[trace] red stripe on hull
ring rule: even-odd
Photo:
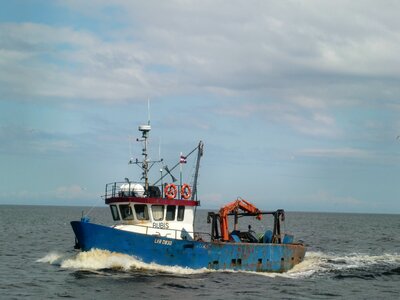
[[[106,204],[118,203],[131,202],[149,204],[171,205],[186,206],[198,206],[200,205],[200,201],[185,200],[177,199],[172,199],[172,200],[165,198],[151,198],[129,197],[110,197],[112,198],[107,198],[105,201]]]

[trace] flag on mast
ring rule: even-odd
[[[181,152],[180,159],[180,163],[183,164],[183,163],[187,163],[187,159],[186,161],[187,157],[183,156]]]
[[[182,176],[183,174],[182,175],[183,171],[182,164],[186,163],[187,161],[186,162],[186,158],[182,153],[181,151],[180,156],[180,165],[179,163],[180,169],[180,186],[182,186]]]

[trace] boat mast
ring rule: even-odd
[[[196,167],[194,176],[193,191],[192,195],[191,200],[195,200],[196,197],[197,199],[197,183],[201,157],[203,154],[203,147],[204,145],[202,141],[200,141],[198,147],[197,159],[196,163]]]
[[[143,139],[139,140],[143,142],[142,156],[143,154],[142,168],[143,172],[142,173],[142,177],[145,181],[145,190],[147,194],[149,185],[148,181],[149,163],[147,150],[149,133],[151,129],[150,122],[150,120],[147,125],[139,125],[139,131],[143,132],[142,133],[142,138]]]

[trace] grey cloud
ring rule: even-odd
[[[62,3],[82,13],[97,18],[98,22],[111,22],[107,17],[107,6],[119,7],[116,18],[124,22],[125,27],[104,33],[34,24],[7,24],[1,39],[9,53],[18,53],[24,57],[15,57],[12,63],[2,60],[2,65],[7,71],[7,75],[0,77],[2,88],[12,95],[21,84],[26,91],[24,95],[66,98],[70,97],[103,101],[110,101],[142,99],[148,96],[205,93],[246,98],[250,96],[261,99],[272,96],[281,101],[290,101],[295,97],[321,98],[326,102],[359,99],[389,101],[395,99],[400,91],[396,83],[400,76],[398,53],[400,49],[399,21],[394,11],[398,10],[399,4],[391,2],[384,6],[372,1],[358,3],[318,1],[211,1],[133,2],[117,1],[113,2],[95,1],[89,4],[76,1],[67,1]]]

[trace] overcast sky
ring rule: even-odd
[[[264,209],[284,208],[289,211],[363,212],[400,213],[400,55],[400,1],[330,1],[88,1],[13,1],[0,3],[0,200],[0,204],[103,205],[104,184],[126,178],[138,179],[140,169],[128,164],[129,157],[140,158],[141,146],[133,140],[138,136],[137,125],[147,122],[147,98],[151,103],[151,158],[163,157],[169,166],[175,165],[181,152],[188,153],[201,139],[206,143],[199,182],[199,196],[203,208],[216,208],[240,196]],[[194,162],[190,159],[184,167],[185,180],[190,183]],[[155,166],[153,179],[160,174]]]

